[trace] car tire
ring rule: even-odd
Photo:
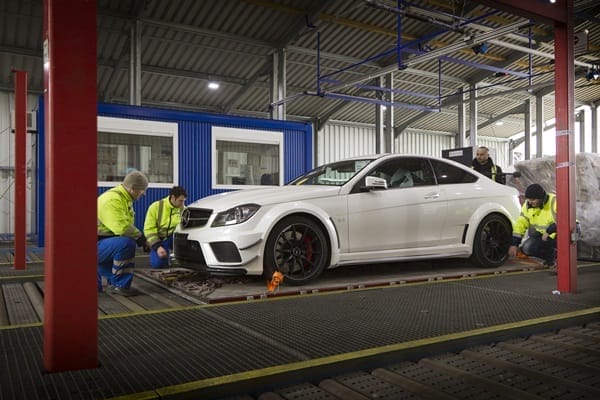
[[[470,261],[476,266],[481,267],[497,267],[503,264],[508,258],[508,249],[510,245],[512,233],[512,225],[507,218],[499,214],[492,214],[485,217],[478,226],[473,243],[473,250]]]
[[[290,216],[277,223],[269,234],[265,247],[263,268],[265,277],[271,279],[275,271],[280,271],[284,276],[283,282],[293,285],[303,285],[319,277],[329,262],[329,242],[319,224],[309,218],[301,216]]]

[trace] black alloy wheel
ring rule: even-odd
[[[317,278],[327,266],[329,258],[329,246],[328,241],[321,227],[315,222],[309,218],[301,216],[292,216],[284,219],[275,225],[269,236],[265,247],[264,272],[266,278],[270,279],[275,271],[280,271],[284,276],[283,282],[293,285],[303,285]]]
[[[471,258],[471,262],[475,265],[481,267],[497,267],[503,264],[508,258],[508,250],[510,245],[512,233],[512,225],[508,219],[502,215],[498,214],[492,214],[485,217],[480,224],[477,229],[473,243],[473,252]]]

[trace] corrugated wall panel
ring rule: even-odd
[[[317,156],[317,165],[323,164],[350,157],[371,154],[375,154],[375,131],[373,126],[357,124],[339,123],[334,122],[326,124],[318,133],[317,142],[318,153]]]
[[[15,192],[14,183],[15,152],[14,154],[15,135],[11,130],[11,112],[14,108],[14,93],[0,92],[0,240],[8,234],[14,233],[14,196]],[[36,178],[34,173],[35,151],[37,143],[37,134],[28,132],[26,150],[27,167],[26,222],[26,229],[27,233],[35,232],[35,212],[34,207],[36,194],[33,190]],[[27,110],[33,110],[37,109],[37,96],[29,95],[27,99]]]
[[[441,157],[443,149],[453,148],[455,142],[454,135],[447,135],[429,132],[425,131],[421,132],[409,130],[405,130],[397,136],[394,144],[397,153],[401,153]]]
[[[352,124],[340,122],[329,122],[318,133],[318,148],[317,163],[322,164],[350,157],[375,153],[375,129],[372,125],[358,124]],[[423,155],[441,157],[442,150],[454,147],[455,142],[454,135],[435,132],[417,131],[408,129],[397,136],[394,142],[395,153],[399,153]]]
[[[490,148],[490,155],[495,163],[504,169],[510,165],[509,158],[509,146],[508,141],[498,140],[491,140],[481,136],[478,136],[478,146],[484,146]]]

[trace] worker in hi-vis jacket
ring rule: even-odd
[[[122,184],[103,193],[98,198],[98,281],[98,290],[102,292],[102,276],[108,281],[107,292],[125,296],[131,296],[137,294],[136,290],[131,287],[135,263],[136,245],[147,250],[146,239],[144,235],[134,224],[134,217],[133,202],[145,194],[148,184],[148,180],[142,172],[134,171],[126,175]]]
[[[173,247],[173,233],[181,219],[181,211],[183,210],[187,194],[184,188],[180,186],[174,186],[170,191],[169,196],[157,201],[153,202],[148,209],[146,214],[144,226],[144,232],[147,242],[150,247],[150,263],[153,268],[160,268],[168,266],[168,257],[170,252]]]

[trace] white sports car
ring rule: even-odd
[[[437,158],[407,155],[389,154],[354,158],[321,166],[297,178],[285,186],[257,188],[224,193],[203,198],[189,205],[184,211],[181,223],[175,233],[171,264],[222,275],[265,275],[269,280],[275,271],[283,273],[287,283],[301,285],[315,279],[327,268],[344,265],[455,257],[469,258],[476,266],[497,267],[505,262],[512,232],[512,222],[520,213],[518,193],[514,188],[501,185],[456,162]]]

